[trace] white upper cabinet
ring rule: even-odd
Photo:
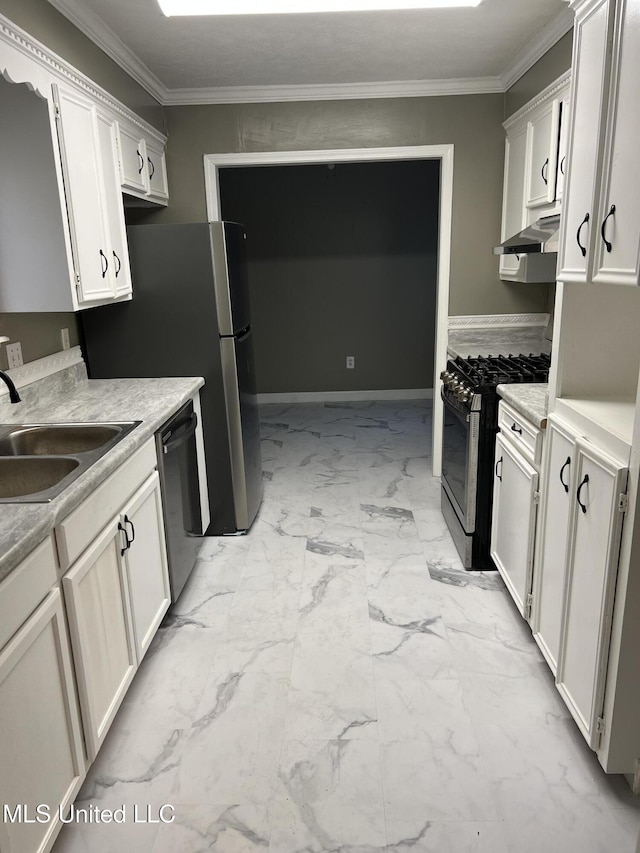
[[[558,164],[558,150],[560,131],[561,101],[556,97],[541,106],[528,122],[527,131],[526,207],[535,208],[553,203],[556,199],[556,179]]]
[[[524,184],[523,178],[526,166],[527,134],[527,128],[525,124],[520,124],[507,133],[505,144],[505,171],[504,175],[501,241],[505,241],[520,231],[525,225]],[[500,255],[500,277],[504,279],[516,274],[519,266],[519,256],[510,254]]]
[[[121,199],[116,146],[116,123],[105,114],[98,114],[98,134],[102,158],[105,199],[104,209],[106,213],[110,255],[108,257],[111,279],[116,297],[130,297],[132,288],[123,204]]]
[[[166,138],[61,59],[33,40],[0,14],[0,114],[12,116],[0,137],[0,169],[3,179],[0,201],[0,312],[46,312],[73,311],[132,298],[122,191],[159,204],[167,204],[168,188],[164,153]]]
[[[168,200],[168,186],[164,148],[164,143],[158,138],[142,134],[139,128],[121,120],[117,124],[117,137],[119,157],[120,179],[122,191],[129,195],[159,204],[167,205]]]
[[[72,225],[72,240],[78,289],[78,302],[83,306],[113,300],[121,296],[129,296],[131,291],[122,202],[116,170],[115,141],[112,131],[112,122],[100,115],[94,103],[75,90],[54,86],[54,98],[58,113],[58,128],[68,210]]]
[[[597,282],[638,285],[640,237],[640,170],[638,166],[638,135],[640,128],[637,109],[640,102],[640,0],[627,0],[621,4],[614,37],[613,68],[610,83],[609,109],[604,151],[604,163],[596,219],[598,231],[594,256],[593,280]]]
[[[501,236],[502,243],[539,218],[558,213],[564,188],[564,175],[566,167],[566,143],[569,114],[568,104],[570,85],[570,71],[558,79],[504,123],[506,133]],[[521,257],[517,255],[500,255],[500,278],[509,281],[523,280],[520,276]]]
[[[574,3],[576,10],[576,24],[574,40],[574,67],[576,71],[572,106],[573,120],[569,143],[570,183],[565,208],[559,278],[566,282],[588,282],[637,285],[639,280],[640,216],[640,171],[637,166],[637,107],[640,97],[640,78],[638,74],[638,57],[640,53],[640,0],[586,0]]]
[[[147,165],[149,172],[149,195],[152,200],[166,203],[168,199],[168,186],[165,155],[163,147],[153,140],[149,139],[146,146],[147,152]]]
[[[145,140],[136,128],[121,122],[117,122],[117,136],[119,152],[120,179],[123,191],[131,191],[144,195],[148,193],[149,187]]]

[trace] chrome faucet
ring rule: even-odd
[[[21,399],[15,386],[12,380],[5,372],[0,370],[0,378],[4,381],[7,386],[9,390],[10,400],[11,403],[17,403],[21,401]]]

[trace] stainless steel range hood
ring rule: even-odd
[[[556,214],[552,216],[543,217],[500,245],[493,248],[493,255],[516,255],[519,262],[518,270],[509,276],[509,280],[525,283],[548,283],[556,281],[557,256],[559,240],[559,227],[560,215]]]
[[[493,255],[511,254],[558,253],[560,215],[556,214],[552,216],[543,217],[503,243],[493,248]]]

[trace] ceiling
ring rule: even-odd
[[[571,27],[572,17],[565,0],[483,0],[479,7],[404,11],[283,15],[165,18],[155,0],[49,0],[163,103],[206,103],[245,100],[273,100],[310,98],[387,96],[504,91]]]

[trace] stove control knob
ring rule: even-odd
[[[440,379],[446,384],[447,381],[450,376],[449,372],[445,370],[446,371],[442,371],[440,375]]]

